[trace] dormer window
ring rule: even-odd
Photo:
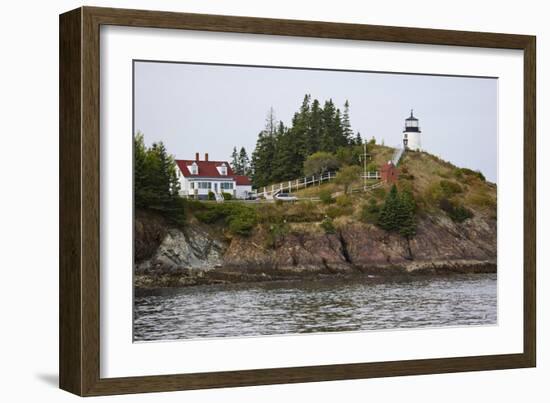
[[[196,162],[192,162],[194,163],[190,166],[191,168],[190,170],[192,175],[198,175],[198,164],[197,166]]]
[[[218,168],[220,175],[225,176],[227,175],[227,167],[225,163],[222,164],[222,165],[218,167]]]

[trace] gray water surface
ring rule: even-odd
[[[176,340],[177,339],[271,335],[320,332],[477,325],[497,324],[497,274],[472,274],[466,275],[432,276],[413,276],[396,278],[366,277],[347,279],[304,280],[287,282],[200,286],[172,289],[136,290],[134,304],[134,341]]]

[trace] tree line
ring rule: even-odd
[[[163,143],[159,142],[154,143],[148,148],[144,143],[144,137],[142,133],[137,133],[134,137],[134,202],[136,207],[156,210],[169,218],[177,220],[182,216],[182,198],[179,196],[180,188],[175,160],[167,151]]]
[[[360,132],[354,133],[351,127],[349,112],[349,102],[345,101],[343,113],[330,98],[323,105],[315,98],[312,102],[311,95],[306,94],[299,109],[294,115],[290,126],[286,126],[282,121],[277,121],[273,108],[268,111],[265,128],[258,134],[256,145],[251,157],[249,170],[254,186],[257,188],[281,181],[292,180],[304,175],[304,162],[313,154],[320,152],[334,154],[343,149],[362,144]]]

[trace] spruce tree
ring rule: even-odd
[[[310,115],[309,126],[308,131],[306,136],[307,146],[307,153],[306,157],[320,150],[320,144],[322,129],[322,109],[318,100],[316,99],[312,102]]]
[[[265,128],[259,134],[255,149],[252,155],[251,167],[252,169],[252,178],[254,186],[258,188],[272,184],[272,171],[276,149],[275,145],[276,139],[276,125],[275,116],[273,108],[270,108],[266,120]]]
[[[398,194],[397,187],[394,185],[392,185],[391,189],[386,197],[385,202],[380,213],[378,224],[380,227],[387,231],[395,231],[399,229],[398,216],[400,208],[400,200]]]
[[[244,146],[242,146],[239,153],[238,158],[238,175],[249,175],[250,171],[250,161],[248,155]]]
[[[181,209],[178,203],[179,197],[180,186],[177,174],[177,168],[174,158],[168,154],[163,142],[155,143],[148,149],[144,144],[143,134],[139,133],[134,138],[134,197],[136,206],[143,208],[155,209],[164,212],[173,212],[174,210]]]
[[[234,145],[233,150],[231,156],[231,162],[230,164],[232,169],[234,173],[239,174],[241,173],[239,173],[242,169],[240,163],[240,157],[238,153],[237,154],[237,149]]]
[[[321,124],[320,143],[319,147],[320,151],[331,152],[336,152],[335,126],[336,110],[333,103],[331,99],[326,101],[322,110],[321,115]]]
[[[363,141],[360,133],[359,130],[356,134],[355,139],[355,145],[362,145],[363,143]]]
[[[353,135],[353,131],[351,128],[349,112],[349,102],[350,101],[346,100],[344,106],[344,111],[342,117],[342,130],[344,138],[347,144],[351,144],[354,142]]]

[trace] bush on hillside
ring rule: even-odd
[[[206,224],[215,224],[223,221],[228,227],[233,234],[245,236],[249,235],[252,231],[258,220],[256,212],[254,208],[241,204],[210,204],[200,203],[200,205],[195,204],[193,207],[195,217],[200,221]]]
[[[326,234],[332,234],[336,233],[336,229],[334,225],[333,221],[330,217],[326,217],[321,223],[320,225],[323,230],[324,230]]]
[[[456,177],[460,179],[464,178],[466,176],[475,177],[485,182],[486,180],[485,176],[479,171],[475,171],[467,168],[456,168],[454,171],[455,178]]]
[[[375,224],[378,220],[380,211],[380,207],[378,206],[377,202],[374,198],[370,198],[368,203],[362,206],[360,217],[361,221],[368,223]]]
[[[442,210],[446,212],[449,217],[455,222],[461,223],[468,219],[473,217],[473,213],[468,209],[462,205],[455,203],[448,199],[444,198],[445,199],[441,199],[439,205]]]
[[[461,193],[463,189],[462,188],[458,183],[452,181],[446,180],[442,180],[438,183],[441,188],[444,196],[445,197],[449,198],[458,193]]]
[[[322,203],[327,204],[331,204],[335,202],[335,200],[332,196],[332,194],[330,190],[326,189],[322,189],[319,193],[319,197]]]

